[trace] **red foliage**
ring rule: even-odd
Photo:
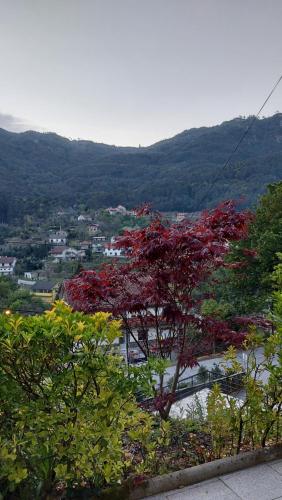
[[[154,400],[154,407],[156,410],[160,412],[164,410],[168,403],[173,404],[171,403],[175,402],[175,398],[174,394],[170,393],[161,393],[157,395]]]
[[[148,203],[146,203],[141,206],[142,207],[137,207],[134,211],[137,217],[141,217],[143,216],[150,215],[152,212],[152,208],[150,204]]]
[[[131,258],[124,266],[106,266],[99,272],[85,271],[65,284],[65,298],[76,309],[89,313],[101,310],[111,312],[115,317],[122,318],[125,331],[131,334],[146,355],[157,355],[163,358],[171,356],[172,352],[177,353],[179,367],[193,366],[196,361],[196,354],[200,349],[205,350],[217,339],[224,342],[240,343],[243,337],[233,331],[223,322],[219,322],[211,318],[200,318],[199,307],[203,298],[199,294],[199,287],[216,269],[224,265],[224,258],[229,250],[229,242],[239,240],[246,236],[250,214],[237,212],[231,202],[225,202],[212,211],[203,213],[199,220],[191,222],[186,220],[176,224],[170,224],[157,216],[145,228],[125,233],[117,242],[116,246],[125,250]]]
[[[262,316],[257,315],[259,316],[247,316],[235,317],[233,318],[233,322],[241,327],[246,328],[251,327],[249,326],[254,326],[260,329],[264,330],[268,332],[271,332],[273,327],[273,323],[269,320]]]
[[[242,251],[243,254],[248,257],[253,257],[253,258],[257,257],[258,254],[256,250],[252,249],[244,248]]]

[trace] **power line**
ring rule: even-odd
[[[232,158],[239,148],[241,144],[257,119],[263,109],[278,86],[282,79],[282,74],[275,84],[265,100],[255,116],[254,116],[236,144],[223,166],[219,170],[212,183],[207,190],[203,197],[200,199],[199,204],[200,205],[205,201],[209,193],[210,193],[221,174],[229,164]]]

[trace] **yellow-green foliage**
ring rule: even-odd
[[[212,299],[206,299],[202,304],[201,309],[201,313],[204,315],[208,316],[212,316],[219,319],[224,319],[228,318],[228,317],[232,311],[232,307],[230,304],[226,303],[218,303],[216,300]]]
[[[234,419],[234,413],[236,413],[236,405],[234,400],[230,398],[228,400],[222,392],[219,385],[215,383],[208,398],[207,406],[208,424],[209,432],[211,435],[213,446],[213,451],[216,458],[220,458],[225,452],[227,443],[229,443],[231,435],[234,430],[232,427],[232,422]]]
[[[230,347],[225,356],[224,369],[228,373],[245,371],[244,381],[245,397],[238,405],[232,397],[223,396],[218,386],[214,386],[208,399],[208,413],[207,418],[208,430],[211,434],[215,451],[218,456],[235,452],[239,453],[243,443],[253,447],[266,445],[267,441],[274,442],[281,440],[282,377],[282,263],[276,266],[272,278],[277,290],[273,295],[273,312],[271,318],[273,322],[273,333],[266,338],[262,333],[255,328],[251,328],[244,343],[245,355],[244,367],[238,360],[235,347]],[[257,353],[260,348],[260,362]],[[282,254],[277,255],[281,259]]]
[[[208,399],[207,414],[207,426],[212,438],[214,451],[217,457],[235,452],[239,453],[243,444],[253,447],[260,446],[265,446],[267,441],[271,440],[275,442],[281,439],[282,374],[282,339],[281,316],[277,315],[276,320],[276,331],[266,339],[255,329],[251,329],[244,344],[246,355],[246,363],[244,367],[238,361],[234,347],[230,347],[225,356],[225,373],[246,371],[243,382],[246,397],[240,402],[231,397],[222,394],[219,386],[214,385]],[[280,305],[277,297],[274,311],[282,313],[282,295]],[[262,352],[262,361],[259,362],[256,353],[259,347]]]
[[[119,481],[127,464],[123,459],[122,440],[126,434],[130,440],[130,431],[135,430],[134,440],[138,439],[138,431],[142,442],[146,442],[147,437],[151,432],[151,419],[137,408],[133,393],[143,383],[136,369],[129,375],[119,356],[114,355],[113,342],[121,335],[119,322],[112,320],[106,312],[90,315],[74,312],[62,302],[58,302],[51,311],[39,316],[25,317],[0,315],[0,492],[16,490],[18,498],[43,498],[60,480],[69,485],[86,483],[99,488],[107,483]]]
[[[275,266],[274,267],[274,271],[272,274],[272,280],[275,284],[275,287],[279,289],[281,294],[282,286],[282,253],[278,251],[277,256],[280,262]]]

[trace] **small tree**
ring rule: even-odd
[[[155,390],[157,408],[163,418],[167,418],[172,404],[179,379],[186,368],[197,364],[197,355],[204,350],[208,351],[216,338],[226,342],[240,342],[242,337],[229,329],[224,321],[219,321],[215,318],[201,316],[200,307],[203,297],[202,286],[215,270],[224,265],[224,256],[228,253],[229,241],[241,239],[246,233],[248,218],[247,214],[237,212],[231,202],[227,202],[210,212],[204,212],[199,220],[192,222],[186,220],[178,224],[170,224],[157,214],[148,226],[142,229],[128,232],[118,241],[117,246],[124,249],[130,259],[128,263],[122,266],[107,266],[100,272],[88,271],[67,282],[65,288],[66,299],[76,309],[91,313],[98,310],[110,311],[114,316],[122,320],[128,343],[132,338],[147,357],[158,357],[162,362],[176,354],[176,365],[171,390],[168,394],[164,386],[165,363],[159,363],[159,383]]]
[[[234,268],[227,273],[227,280],[225,288],[223,292],[224,297],[236,306],[237,312],[244,314],[256,311],[261,311],[269,307],[271,302],[270,298],[272,290],[272,273],[275,267],[279,262],[279,253],[282,247],[282,181],[269,185],[267,191],[260,199],[256,209],[255,216],[249,227],[249,234],[245,241],[232,246],[230,256],[230,260],[236,261]]]

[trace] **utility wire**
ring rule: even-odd
[[[239,148],[241,144],[257,119],[265,106],[271,97],[278,86],[282,79],[282,74],[275,84],[265,100],[255,116],[252,119],[246,129],[242,134],[239,140],[230,154],[223,166],[219,170],[212,183],[207,190],[203,197],[200,199],[199,204],[200,205],[205,201],[209,193],[210,193],[221,174],[229,164],[232,158]]]

